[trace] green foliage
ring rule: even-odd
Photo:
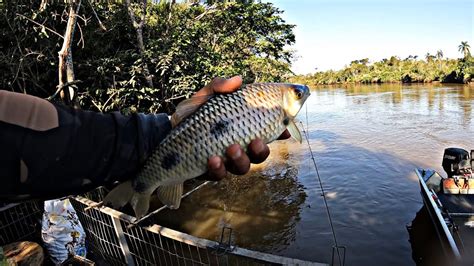
[[[322,72],[322,71],[307,75],[299,75],[291,77],[289,81],[311,85],[350,83],[385,83],[408,82],[429,82],[466,83],[474,79],[474,58],[467,53],[465,46],[469,47],[468,43],[463,42],[463,49],[459,49],[466,57],[458,59],[443,59],[443,52],[439,49],[435,56],[428,53],[425,56],[425,60],[418,60],[416,56],[410,56],[402,60],[394,56],[393,57],[369,64],[367,59],[357,60],[353,61],[343,69],[338,71],[331,70]]]
[[[282,12],[271,4],[248,1],[217,3],[212,5],[160,2],[148,5],[143,37],[146,50],[141,55],[137,47],[136,32],[129,18],[125,5],[101,1],[83,2],[80,13],[85,20],[79,19],[74,39],[73,56],[76,79],[81,80],[78,93],[81,108],[104,111],[119,110],[126,112],[142,111],[147,112],[172,111],[176,103],[218,76],[226,77],[238,74],[243,76],[245,82],[281,81],[291,73],[290,64],[294,54],[286,48],[295,41],[292,25],[287,24],[280,16]],[[0,20],[0,29],[4,37],[0,42],[0,88],[24,92],[44,97],[52,95],[58,82],[57,73],[58,52],[62,44],[62,38],[46,28],[63,34],[67,19],[66,6],[60,1],[54,1],[44,10],[39,10],[39,5],[23,0],[9,1],[2,9]],[[154,89],[147,87],[144,72],[145,62],[153,76]],[[107,30],[102,32],[93,14],[92,5]],[[136,13],[140,13],[138,5],[133,5]],[[35,24],[25,18],[29,18],[44,26]]]

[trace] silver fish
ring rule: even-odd
[[[226,148],[231,144],[238,143],[245,149],[253,139],[260,138],[267,144],[277,139],[287,128],[293,137],[301,142],[301,135],[293,120],[310,94],[309,88],[303,85],[271,83],[258,83],[247,85],[230,94],[219,94],[213,96],[195,112],[189,115],[179,123],[159,145],[148,159],[144,167],[135,179],[122,183],[111,191],[104,199],[104,204],[116,207],[122,207],[129,202],[133,208],[138,219],[148,212],[150,195],[156,190],[161,202],[174,210],[179,207],[183,190],[183,182],[206,173],[208,158],[214,155],[224,156]],[[177,113],[185,113],[193,103],[193,98],[178,105]]]

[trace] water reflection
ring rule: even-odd
[[[207,186],[184,200],[179,210],[160,213],[157,223],[166,226],[197,236],[209,239],[218,240],[223,226],[233,228],[233,243],[243,247],[266,251],[276,252],[283,249],[296,238],[295,225],[300,218],[300,209],[306,198],[304,187],[297,181],[298,171],[296,167],[288,163],[289,154],[286,145],[280,145],[279,150],[272,155],[268,163],[254,166],[248,175],[236,177],[231,177],[212,185]]]
[[[413,107],[426,107],[430,111],[443,112],[447,107],[450,112],[454,109],[459,109],[463,111],[463,115],[464,123],[472,123],[472,113],[474,93],[474,86],[470,85],[454,84],[380,84],[373,85],[354,84],[339,86],[330,86],[314,89],[315,93],[322,92],[331,95],[344,96],[351,100],[353,104],[360,105],[394,104],[391,106],[410,105],[417,104]]]

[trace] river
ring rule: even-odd
[[[441,162],[444,149],[448,147],[459,147],[467,150],[474,149],[474,86],[452,85],[419,85],[383,84],[379,85],[356,85],[313,88],[310,97],[298,116],[300,128],[308,126],[309,141],[315,157],[328,202],[338,243],[346,248],[346,265],[410,265],[414,263],[406,225],[410,223],[422,206],[422,202],[416,177],[413,171],[414,167],[428,167],[442,172]],[[333,240],[319,184],[307,143],[300,144],[292,140],[271,143],[271,156],[265,163],[253,166],[249,174],[241,177],[232,177],[202,189],[184,200],[180,209],[159,214],[161,224],[201,237],[217,240],[224,225],[233,228],[232,241],[239,246],[306,260],[330,263]]]

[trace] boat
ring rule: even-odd
[[[472,172],[474,149],[470,154],[465,150],[457,148],[446,148],[443,158],[443,167],[447,174],[446,178],[435,170],[427,169],[415,169],[416,175],[418,176],[423,202],[434,228],[440,242],[443,259],[453,265],[473,265],[474,261],[474,176]],[[430,243],[424,243],[426,246]]]

